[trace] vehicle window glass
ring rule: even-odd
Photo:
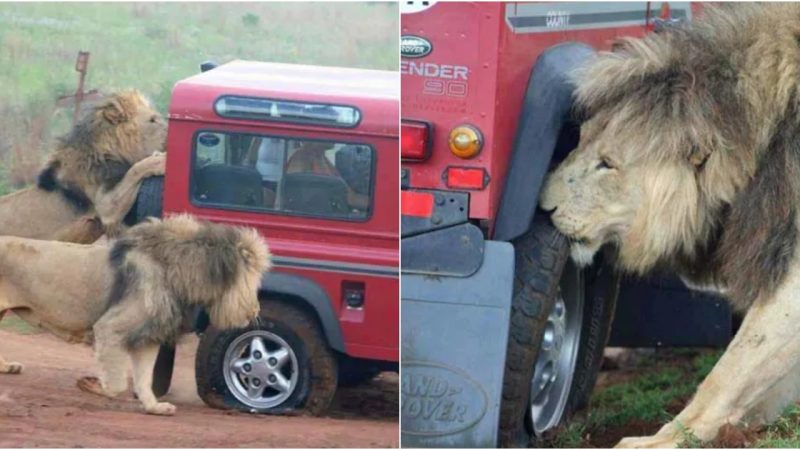
[[[349,220],[364,220],[370,216],[374,151],[370,146],[337,142],[264,136],[236,133],[202,132],[195,138],[191,196],[196,204],[217,207],[313,216]]]

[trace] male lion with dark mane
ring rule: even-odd
[[[113,397],[127,389],[128,358],[132,360],[134,389],[147,414],[170,415],[176,411],[172,404],[157,401],[151,387],[153,370],[160,344],[173,344],[185,329],[196,306],[201,306],[208,312],[212,326],[222,330],[246,326],[257,317],[260,309],[258,291],[263,273],[270,268],[270,255],[266,244],[254,229],[233,227],[198,221],[185,215],[160,220],[150,219],[127,230],[111,245],[86,245],[12,237],[0,237],[0,313],[10,309],[31,324],[42,327],[71,342],[94,342],[95,353],[102,372],[99,379],[90,377],[79,380],[78,385],[82,390]],[[0,356],[0,373],[20,373],[22,364],[4,361]]]
[[[89,243],[93,242],[106,232],[112,235],[120,231],[122,221],[135,201],[140,183],[145,177],[164,174],[164,151],[166,134],[166,123],[161,116],[139,92],[123,91],[104,99],[80,120],[67,135],[61,138],[39,178],[38,185],[0,198],[0,235]]]
[[[548,177],[539,204],[551,213],[554,225],[572,240],[572,258],[586,265],[605,242],[617,244],[621,269],[641,274],[657,266],[674,270],[691,284],[719,288],[746,316],[736,336],[687,407],[654,436],[622,439],[619,447],[675,447],[686,429],[703,441],[714,439],[722,425],[773,421],[786,405],[800,399],[800,249],[797,244],[800,198],[800,4],[776,3],[707,7],[701,20],[640,39],[622,40],[613,52],[601,54],[576,75],[576,101],[585,116],[579,147]]]

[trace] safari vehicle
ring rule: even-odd
[[[299,410],[320,414],[329,405],[338,384],[355,383],[373,378],[379,370],[398,370],[398,164],[398,75],[392,72],[239,61],[218,66],[203,64],[203,72],[175,84],[169,109],[166,175],[145,180],[130,217],[133,222],[149,216],[189,213],[201,219],[256,228],[266,238],[272,253],[273,269],[264,276],[260,288],[262,307],[259,323],[247,329],[224,333],[208,327],[207,317],[200,311],[192,322],[201,337],[196,357],[197,393],[208,405],[268,413],[281,413]],[[175,349],[162,348],[156,367],[154,385],[161,395],[168,390]]]
[[[639,36],[675,21],[689,20],[698,7],[685,3],[481,3],[424,1],[401,4],[401,111],[402,359],[401,424],[403,446],[523,446],[533,443],[588,403],[606,343],[619,346],[725,346],[731,334],[731,312],[721,299],[690,292],[669,276],[620,283],[610,264],[613,252],[596,259],[591,267],[580,270],[568,260],[568,242],[553,229],[547,215],[537,210],[538,194],[547,172],[570,153],[579,141],[579,117],[574,111],[569,73],[598,50],[608,50],[616,36]]]

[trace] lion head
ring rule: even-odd
[[[710,11],[706,23],[670,30],[662,34],[620,41],[613,52],[601,53],[575,75],[577,108],[587,117],[580,130],[580,144],[547,179],[540,198],[541,208],[552,213],[553,224],[572,240],[572,256],[578,263],[587,264],[604,243],[616,243],[619,249],[619,263],[626,269],[641,273],[666,260],[691,259],[713,238],[722,210],[753,177],[758,157],[765,147],[772,129],[764,110],[754,106],[775,99],[775,91],[742,85],[743,61],[730,56],[741,53],[741,41],[727,28],[736,27],[728,12]]]
[[[162,116],[142,94],[134,90],[117,92],[96,106],[84,120],[94,135],[93,148],[98,155],[107,155],[123,159],[129,162],[135,162],[140,160],[156,151],[161,151],[165,149],[165,144],[167,125]]]
[[[39,186],[48,190],[58,187],[91,200],[100,189],[109,189],[119,182],[132,165],[157,151],[165,150],[167,127],[166,121],[142,94],[133,90],[116,93],[98,103],[74,126],[70,133],[60,139],[57,147],[40,176]]]

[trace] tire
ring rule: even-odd
[[[165,345],[161,345],[154,368],[153,374],[152,389],[157,398],[167,394],[171,386],[174,364],[176,350],[174,346]]]
[[[619,290],[620,280],[620,274],[613,269],[613,265],[608,258],[601,258],[588,271],[586,290],[587,302],[584,310],[582,331],[574,376],[564,418],[569,419],[574,413],[583,409],[588,405],[603,359],[604,350],[609,337]]]
[[[514,241],[515,251],[515,281],[500,413],[498,443],[499,447],[524,447],[537,441],[531,410],[532,380],[541,374],[534,371],[542,347],[544,331],[559,294],[559,284],[564,282],[562,278],[580,273],[568,261],[569,246],[565,238],[555,230],[544,215],[537,215],[528,233]],[[587,404],[602,360],[602,353],[607,339],[616,299],[616,278],[606,266],[598,264],[582,274],[583,279],[575,278],[582,289],[575,290],[583,300],[580,334],[575,352],[574,365],[570,380],[566,377],[563,408],[552,416],[560,423]]]
[[[319,415],[326,411],[332,400],[337,386],[337,363],[316,320],[299,308],[283,302],[271,301],[263,305],[258,324],[243,330],[220,331],[210,327],[201,337],[196,357],[196,372],[197,392],[206,404],[213,407],[227,409],[231,408],[251,412],[277,414],[293,414],[302,412]],[[286,392],[268,395],[269,388],[265,389],[263,397],[249,398],[242,389],[253,384],[249,381],[245,382],[232,370],[228,369],[226,378],[226,352],[235,359],[239,346],[258,336],[266,347],[267,353],[265,360],[276,350],[269,348],[267,344],[285,346],[295,358],[288,360],[289,370],[282,373],[291,386],[288,396],[282,397]],[[241,355],[255,359],[251,342]],[[255,363],[252,374],[264,368],[267,362]]]
[[[124,220],[126,225],[132,226],[142,221],[148,217],[154,217],[158,218],[162,217],[163,205],[163,200],[164,176],[154,176],[143,179],[140,185],[136,201]]]

